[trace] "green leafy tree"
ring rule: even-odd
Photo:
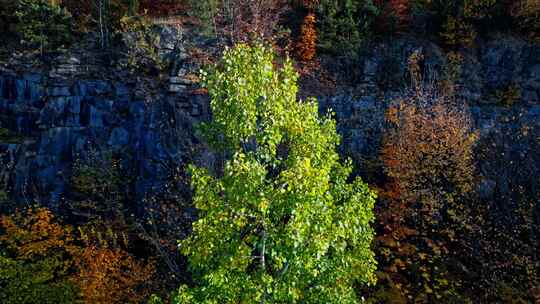
[[[72,19],[70,13],[66,10],[56,5],[51,5],[48,1],[40,0],[19,0],[16,13],[18,19],[17,28],[17,32],[21,39],[22,44],[31,47],[35,47],[39,48],[42,54],[48,47],[55,48],[64,45],[70,42],[71,38],[71,29]]]
[[[219,177],[202,168],[191,166],[194,202],[199,211],[199,220],[193,223],[193,234],[180,243],[181,252],[187,256],[194,281],[192,287],[182,286],[175,298],[175,303],[356,303],[358,298],[354,287],[358,285],[374,283],[375,259],[370,248],[374,233],[371,227],[375,195],[360,178],[350,179],[352,167],[350,161],[342,163],[336,150],[339,141],[334,120],[328,115],[320,117],[316,100],[297,101],[297,75],[290,61],[286,60],[281,68],[274,68],[274,53],[266,47],[240,44],[226,51],[222,60],[207,73],[203,73],[203,82],[211,97],[213,121],[203,126],[203,132],[214,147],[223,148],[232,154]]]

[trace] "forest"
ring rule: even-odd
[[[540,0],[0,0],[0,201],[0,303],[183,303],[540,303]]]

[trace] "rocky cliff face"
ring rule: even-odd
[[[67,193],[74,161],[90,159],[90,153],[108,151],[122,156],[122,162],[133,174],[135,196],[140,200],[153,189],[160,189],[185,162],[193,158],[191,154],[197,144],[193,129],[195,123],[208,115],[208,102],[204,96],[191,94],[192,80],[187,73],[192,68],[181,43],[181,35],[167,28],[162,34],[162,45],[158,45],[161,57],[170,56],[173,64],[168,77],[149,77],[126,72],[106,57],[99,57],[99,53],[68,52],[59,55],[44,67],[37,68],[16,60],[0,68],[0,120],[4,133],[0,140],[0,152],[1,158],[0,177],[4,188],[20,202],[38,200],[54,209]]]
[[[94,54],[72,51],[56,56],[45,67],[37,68],[15,59],[0,68],[0,124],[5,130],[0,137],[0,183],[20,201],[40,200],[54,209],[69,189],[69,181],[74,161],[87,158],[89,151],[110,151],[123,155],[124,165],[130,168],[136,196],[141,199],[150,192],[158,191],[177,170],[195,158],[211,163],[212,157],[201,151],[193,127],[196,123],[209,117],[207,98],[192,91],[195,87],[190,76],[197,68],[185,51],[182,34],[173,29],[165,28],[158,43],[159,56],[168,59],[170,70],[167,77],[160,76],[150,77],[127,72],[117,65]],[[475,123],[481,134],[481,146],[492,146],[491,152],[479,159],[479,170],[482,176],[481,193],[487,197],[512,192],[507,188],[516,186],[510,179],[515,178],[534,191],[538,191],[539,160],[540,116],[540,47],[516,38],[499,36],[479,44],[475,49],[464,51],[461,71],[456,79],[460,96],[470,107]],[[432,43],[405,36],[376,46],[348,67],[350,79],[359,93],[320,98],[321,111],[331,107],[336,113],[339,130],[343,137],[343,152],[356,160],[360,172],[367,167],[366,160],[376,158],[384,128],[384,114],[390,99],[397,95],[407,77],[407,60],[412,51],[423,53],[422,69],[426,79],[442,78],[448,59],[441,49]]]
[[[460,51],[462,58],[458,71],[454,72],[457,99],[469,108],[473,120],[474,128],[478,130],[480,137],[476,150],[477,171],[479,179],[478,194],[484,201],[495,202],[494,206],[502,216],[509,216],[509,211],[518,206],[521,194],[526,193],[533,196],[540,197],[540,174],[540,46],[514,37],[496,35],[489,40],[481,42],[473,49]],[[343,138],[342,152],[354,159],[360,175],[373,173],[385,127],[385,112],[392,101],[403,94],[410,82],[407,65],[409,56],[415,51],[423,55],[420,65],[423,78],[428,84],[447,78],[452,64],[443,50],[435,44],[412,37],[404,37],[384,43],[378,44],[357,60],[355,65],[342,67],[352,80],[356,92],[320,99],[321,111],[331,108],[335,111],[339,130]],[[540,220],[540,207],[537,203],[537,220]]]

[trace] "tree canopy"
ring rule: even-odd
[[[273,51],[260,45],[251,46],[240,44],[225,52],[221,61],[203,74],[203,83],[210,93],[213,120],[202,127],[203,133],[213,147],[226,150],[231,156],[226,162],[222,174],[212,174],[205,168],[191,167],[194,202],[199,211],[199,219],[193,223],[193,233],[180,243],[181,252],[188,257],[194,283],[190,286],[182,286],[175,298],[176,303],[355,303],[359,299],[354,289],[359,284],[373,283],[376,264],[373,253],[370,248],[374,233],[370,225],[373,220],[374,194],[360,178],[351,178],[352,167],[350,161],[341,162],[336,149],[340,140],[331,113],[320,117],[316,100],[297,101],[297,75],[288,59],[277,69]]]

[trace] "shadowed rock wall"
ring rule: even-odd
[[[10,132],[0,135],[0,183],[20,201],[38,200],[54,208],[66,193],[74,160],[85,157],[92,150],[108,150],[123,156],[124,165],[131,169],[135,195],[141,199],[147,194],[163,186],[179,168],[196,158],[208,164],[215,160],[200,149],[193,127],[197,122],[209,118],[207,97],[191,93],[195,87],[189,74],[196,70],[176,33],[168,29],[162,33],[159,55],[170,58],[168,77],[145,77],[115,68],[105,61],[83,59],[83,55],[69,52],[58,56],[45,68],[34,68],[21,63],[4,64],[0,71],[0,126]],[[481,145],[490,146],[499,154],[479,157],[480,191],[486,197],[505,195],[520,183],[532,191],[538,191],[540,120],[540,47],[517,38],[499,36],[481,43],[474,49],[462,51],[463,60],[457,81],[459,97],[470,107],[475,123],[481,134]],[[360,173],[368,166],[366,162],[376,159],[385,125],[384,114],[391,98],[398,96],[404,83],[408,83],[407,60],[411,52],[418,51],[425,55],[421,65],[426,80],[443,79],[447,62],[445,52],[432,43],[409,36],[376,45],[350,65],[350,79],[359,93],[320,98],[321,111],[331,108],[336,112],[339,131],[343,137],[342,153],[353,157]],[[511,105],[500,97],[510,90],[520,93]],[[520,182],[509,182],[513,178]]]

